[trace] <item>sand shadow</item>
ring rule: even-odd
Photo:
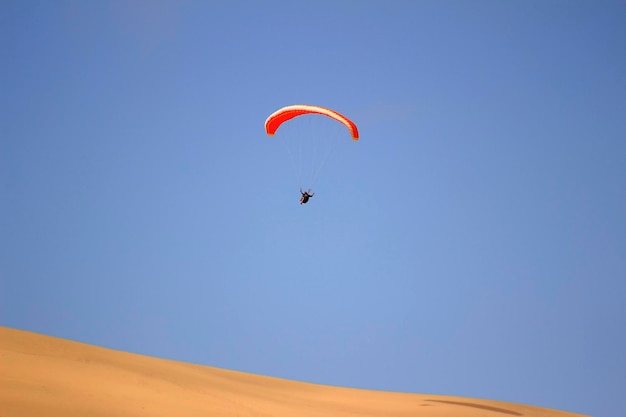
[[[484,405],[466,402],[451,401],[443,400],[436,400],[428,399],[424,401],[426,401],[442,403],[470,407],[482,409],[497,412],[517,416],[522,416],[523,414],[515,411]]]

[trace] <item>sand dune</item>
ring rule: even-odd
[[[525,405],[478,399],[431,395],[383,392],[325,386],[250,374],[132,354],[4,327],[0,327],[0,416],[5,417],[19,417],[160,416],[273,416],[280,417],[347,416],[392,417],[396,416],[495,417],[519,416],[538,417],[571,417],[583,415]]]

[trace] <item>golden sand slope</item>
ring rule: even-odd
[[[62,417],[121,416],[130,417],[151,416],[155,417],[230,416],[275,416],[279,417],[346,416],[392,417],[396,416],[497,417],[519,416],[538,417],[573,417],[582,415],[531,406],[493,401],[444,396],[382,392],[317,385],[243,373],[132,354],[23,331],[0,327],[0,416],[5,417]]]

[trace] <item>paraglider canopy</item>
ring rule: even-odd
[[[320,106],[306,105],[300,104],[283,107],[269,116],[265,123],[265,130],[268,135],[273,136],[282,123],[295,117],[307,114],[320,114],[332,118],[345,125],[348,129],[353,140],[359,140],[359,134],[356,124],[346,117],[335,111]]]
[[[273,137],[275,133],[284,140],[279,140],[285,147],[289,155],[300,187],[313,188],[324,166],[335,148],[351,141],[346,140],[349,136],[355,141],[359,141],[359,134],[356,124],[343,115],[333,110],[318,106],[302,104],[284,106],[271,114],[265,121],[265,130],[268,135]],[[303,205],[309,199],[303,195]],[[280,127],[280,132],[276,132]]]

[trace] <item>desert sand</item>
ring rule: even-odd
[[[319,385],[245,373],[133,354],[0,326],[0,416],[5,417],[79,417],[102,416],[112,417],[167,416],[274,416],[278,417],[347,416],[392,417],[396,416],[489,417],[525,416],[532,417],[571,417],[583,415],[532,406],[488,400],[446,396],[385,392]]]

